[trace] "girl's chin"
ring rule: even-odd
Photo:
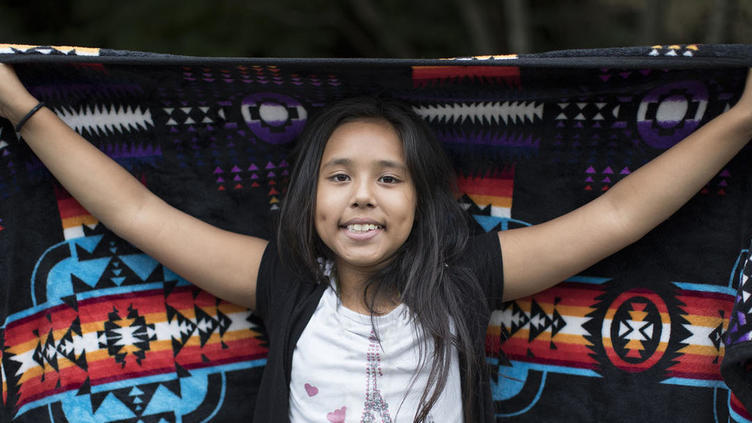
[[[384,267],[390,260],[390,258],[385,258],[381,256],[376,257],[372,256],[359,256],[347,255],[345,256],[340,256],[336,263],[338,268],[340,271],[344,267],[361,272],[367,272],[371,273]]]

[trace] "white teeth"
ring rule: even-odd
[[[360,233],[372,231],[378,229],[382,228],[381,227],[380,225],[368,224],[349,224],[351,225],[347,225],[347,227],[348,231],[353,232],[358,232]]]

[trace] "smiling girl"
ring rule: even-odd
[[[188,280],[219,297],[249,307],[265,320],[269,339],[269,355],[257,401],[254,421],[384,421],[494,422],[494,410],[484,366],[484,340],[491,309],[499,308],[502,301],[529,295],[560,282],[635,241],[672,214],[706,184],[752,137],[752,84],[749,79],[739,103],[589,203],[565,215],[539,225],[470,237],[465,215],[455,200],[451,166],[424,121],[403,104],[365,98],[343,101],[323,111],[301,136],[276,238],[272,242],[215,228],[174,208],[147,190],[140,182],[63,123],[28,93],[9,66],[0,65],[0,115],[15,124],[26,142],[68,191],[108,228]]]

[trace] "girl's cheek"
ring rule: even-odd
[[[314,228],[318,236],[323,240],[325,240],[328,231],[329,221],[329,216],[324,212],[316,212],[314,226]]]

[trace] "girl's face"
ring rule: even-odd
[[[383,266],[405,242],[412,229],[417,201],[415,188],[406,164],[401,139],[391,124],[383,120],[365,119],[342,124],[332,134],[324,150],[319,170],[317,185],[315,217],[315,228],[320,238],[336,256],[335,262],[340,273],[347,268],[362,272],[371,272]]]

